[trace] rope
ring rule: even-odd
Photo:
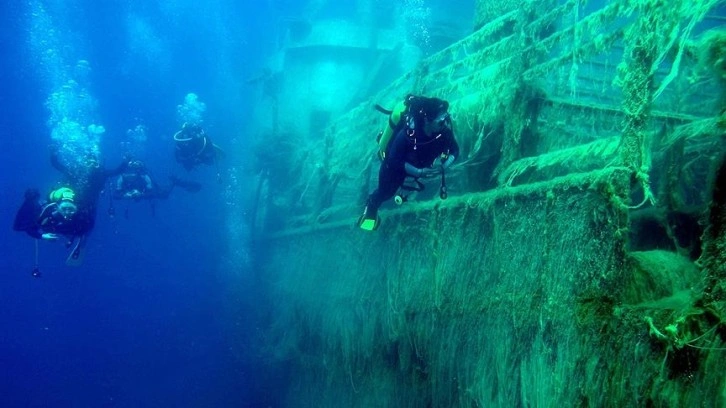
[[[35,249],[35,259],[34,266],[31,272],[32,276],[37,278],[41,276],[41,274],[39,268],[39,245],[38,243],[39,239],[34,239]]]

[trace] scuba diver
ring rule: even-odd
[[[175,157],[178,162],[183,165],[185,169],[189,171],[202,164],[211,165],[218,165],[218,159],[222,157],[223,151],[216,145],[211,140],[204,130],[198,125],[185,123],[179,131],[174,134],[175,150]]]
[[[440,175],[442,179],[440,196],[444,200],[447,196],[445,181],[445,170],[452,165],[459,153],[459,147],[455,139],[450,115],[448,111],[449,103],[441,99],[409,95],[392,110],[386,110],[376,105],[378,110],[389,115],[389,123],[385,130],[379,134],[379,157],[383,160],[379,172],[378,188],[368,197],[364,211],[357,223],[360,228],[366,230],[376,230],[380,224],[380,219],[377,214],[381,204],[395,196],[398,190],[422,190],[423,186],[419,179],[429,179]],[[416,183],[416,187],[410,187],[403,184],[408,177]],[[398,204],[405,202],[405,196],[400,194],[395,197]]]
[[[118,176],[113,193],[113,198],[124,199],[139,199],[155,193],[155,186],[143,162],[136,160],[130,160],[127,165],[125,171]]]
[[[160,199],[167,199],[176,186],[180,187],[189,192],[198,192],[201,188],[201,184],[190,181],[182,180],[174,176],[170,176],[170,184],[166,186],[162,186],[154,180],[143,162],[139,160],[130,160],[127,165],[125,170],[117,178],[113,188],[110,205],[108,212],[111,216],[115,215],[115,210],[113,204],[114,199],[136,200],[137,201],[143,199],[149,200]],[[152,202],[152,215],[155,209]],[[128,209],[125,214],[128,218]]]
[[[68,187],[61,187],[52,191],[45,202],[40,202],[40,193],[34,189],[28,189],[25,193],[25,199],[15,217],[13,230],[25,232],[35,239],[54,241],[59,239],[61,235],[67,238],[67,248],[76,243],[67,261],[68,265],[79,265],[82,259],[81,255],[85,242],[85,238],[93,227],[95,214],[87,208],[80,208],[76,200],[76,194],[74,190]],[[33,271],[33,276],[40,276],[36,258],[36,265]]]
[[[28,189],[25,193],[25,200],[16,214],[13,226],[13,230],[25,232],[32,237],[37,239],[54,240],[58,239],[58,234],[69,232],[72,236],[79,225],[75,225],[75,219],[78,209],[74,202],[75,192],[67,187],[62,187],[51,192],[46,202],[40,203],[40,193],[35,189]]]
[[[68,238],[67,246],[73,248],[66,262],[67,265],[76,266],[82,262],[86,239],[94,227],[99,197],[106,184],[108,178],[119,174],[125,170],[128,160],[124,160],[117,168],[108,170],[102,167],[94,155],[89,155],[81,166],[68,167],[61,162],[57,147],[53,145],[51,153],[51,165],[64,175],[63,187],[53,190],[45,203],[41,203],[39,193],[32,189],[26,191],[24,201],[16,215],[14,225],[15,231],[23,231],[35,239],[56,240],[62,235]]]
[[[198,192],[201,188],[201,184],[194,182],[180,179],[175,176],[169,176],[170,184],[167,186],[162,186],[154,180],[143,162],[139,160],[130,160],[126,166],[126,170],[121,173],[116,180],[113,193],[113,198],[120,199],[166,199],[177,185],[189,192]]]
[[[42,231],[41,238],[47,240],[57,240],[60,234],[72,239],[83,236],[89,232],[93,222],[86,211],[79,211],[78,207],[75,203],[75,193],[70,187],[62,187],[52,191],[49,195],[48,200],[42,207],[37,219],[39,231]]]

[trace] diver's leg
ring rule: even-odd
[[[378,187],[373,193],[369,195],[363,215],[360,218],[358,224],[362,229],[371,230],[375,229],[379,226],[379,221],[377,213],[379,208],[382,203],[393,197],[396,192],[405,180],[405,172],[402,168],[399,172],[384,164],[379,172],[379,183]]]
[[[405,180],[406,174],[404,169],[394,169],[383,164],[379,172],[379,178],[378,187],[369,197],[368,202],[376,211],[382,203],[392,198]]]

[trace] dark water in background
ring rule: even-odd
[[[250,77],[264,64],[261,56],[272,34],[264,31],[269,11],[264,2],[150,2],[146,1],[104,2],[89,1],[5,2],[0,17],[0,76],[3,82],[0,104],[2,204],[0,211],[3,250],[0,265],[0,407],[191,406],[255,406],[265,399],[263,390],[255,389],[255,368],[239,333],[253,332],[244,307],[229,309],[229,289],[250,271],[225,271],[220,262],[226,251],[225,213],[229,211],[223,194],[229,182],[216,183],[214,170],[207,168],[188,173],[174,163],[171,137],[176,128],[175,109],[187,92],[196,92],[207,105],[205,124],[217,144],[228,145],[250,106],[244,90],[226,78]],[[39,280],[30,276],[34,255],[33,241],[27,235],[11,231],[12,219],[27,187],[48,191],[61,177],[49,164],[47,148],[51,141],[45,102],[51,90],[42,75],[50,68],[41,66],[29,45],[32,12],[39,3],[47,8],[54,29],[61,33],[66,54],[91,64],[90,91],[98,102],[96,115],[106,130],[102,143],[102,155],[108,167],[117,164],[121,156],[120,143],[126,130],[142,122],[149,130],[143,160],[162,184],[173,173],[205,184],[197,195],[175,190],[170,200],[157,202],[154,216],[147,203],[115,203],[116,218],[107,216],[108,196],[103,196],[83,267],[67,268],[63,262],[68,252],[61,243],[40,243],[39,265],[43,275]],[[132,18],[152,22],[157,38],[132,38],[127,34]],[[254,297],[251,293],[236,293],[242,299]],[[157,40],[158,49],[142,47]],[[135,40],[143,50],[131,49]]]

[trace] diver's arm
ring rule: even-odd
[[[145,181],[145,189],[147,192],[153,190],[153,186],[154,187],[151,179],[148,174],[144,174],[143,177]]]
[[[44,239],[43,235],[45,235],[40,232],[40,227],[36,225],[31,227],[30,226],[23,231],[33,238],[38,239]]]
[[[31,237],[35,239],[44,239],[43,234],[42,234],[37,230],[39,229],[29,229],[24,231]]]
[[[408,143],[405,129],[398,132],[391,143],[384,161],[384,164],[391,168],[404,170],[407,175],[416,178],[423,176],[423,169],[418,168],[405,160],[406,156],[406,151]]]
[[[70,177],[70,173],[69,170],[60,160],[57,147],[53,146],[51,149],[50,160],[51,164],[54,168],[65,176]]]
[[[53,222],[46,222],[52,220],[54,211],[57,209],[57,204],[53,203],[44,205],[38,217],[36,225],[32,229],[30,228],[25,231],[27,234],[36,239],[53,240],[57,239],[57,235],[54,233]]]
[[[448,169],[454,162],[456,158],[457,157],[453,154],[449,153],[446,159],[446,160],[443,161],[442,166],[444,169]]]

